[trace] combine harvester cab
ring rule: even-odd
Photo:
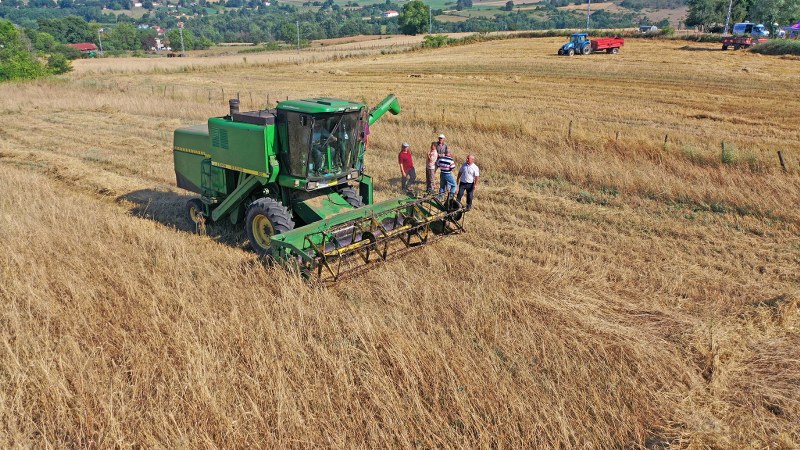
[[[208,123],[176,130],[174,136],[174,161],[178,186],[200,195],[186,203],[187,216],[198,226],[227,219],[234,224],[242,222],[253,249],[259,254],[295,267],[304,273],[335,280],[346,272],[385,259],[399,251],[428,243],[434,238],[463,230],[464,210],[454,198],[440,199],[434,196],[418,197],[411,194],[374,204],[372,179],[364,172],[364,159],[370,127],[387,112],[400,114],[400,105],[395,95],[390,95],[370,111],[364,104],[329,98],[279,101],[276,109],[240,113],[238,100],[230,100],[230,115],[208,119]]]

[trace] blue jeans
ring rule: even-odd
[[[452,173],[445,173],[441,172],[440,175],[440,186],[439,193],[443,193],[448,190],[449,190],[451,194],[456,194],[456,186],[455,179]]]

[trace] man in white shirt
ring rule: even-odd
[[[457,199],[460,203],[465,191],[467,195],[467,201],[466,210],[470,210],[472,207],[473,196],[478,187],[480,174],[478,166],[475,163],[475,155],[469,154],[466,160],[459,169],[457,179],[458,189]]]
[[[433,185],[437,160],[439,156],[436,145],[432,143],[432,144],[427,156],[426,169],[426,193],[430,195],[433,191]]]

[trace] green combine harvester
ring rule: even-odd
[[[201,195],[187,202],[187,215],[198,227],[208,222],[243,223],[252,248],[259,254],[294,267],[304,273],[335,280],[352,269],[369,265],[409,248],[427,243],[438,237],[462,231],[465,211],[454,198],[418,197],[412,194],[377,203],[373,202],[372,178],[365,173],[364,159],[370,127],[387,112],[400,114],[400,105],[395,95],[390,95],[370,111],[365,104],[330,98],[279,101],[276,109],[240,112],[238,99],[230,99],[230,112],[228,116],[210,118],[206,124],[177,129],[174,134],[174,162],[178,186]]]

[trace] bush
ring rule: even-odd
[[[444,35],[426,35],[423,40],[422,45],[423,48],[438,48],[446,46],[452,44],[457,40]]]
[[[82,53],[75,48],[67,45],[58,45],[55,50],[58,53],[64,55],[67,59],[72,60],[78,59],[82,57]]]
[[[733,145],[724,143],[722,143],[721,157],[721,161],[723,164],[730,165],[736,163],[737,158],[735,149]]]
[[[768,42],[755,45],[750,49],[753,52],[770,55],[796,55],[800,56],[800,41],[796,40],[769,40]]]
[[[675,29],[671,26],[668,25],[663,27],[660,30],[660,34],[664,36],[673,36],[675,33]]]
[[[47,74],[46,70],[33,55],[25,51],[17,50],[18,51],[0,52],[0,81],[7,80],[19,80],[36,78]]]
[[[50,73],[55,74],[61,74],[66,73],[72,70],[72,67],[70,62],[64,55],[59,53],[56,53],[51,55],[48,59],[47,64],[47,68]]]

